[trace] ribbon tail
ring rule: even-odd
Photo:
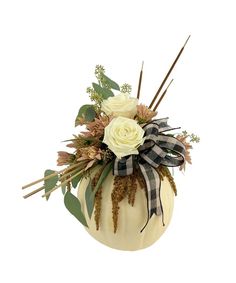
[[[144,230],[147,225],[153,214],[155,214],[158,216],[162,215],[162,222],[164,227],[164,225],[163,210],[160,196],[160,192],[161,184],[159,175],[154,168],[149,165],[148,163],[143,163],[145,164],[139,164],[140,168],[145,180],[147,188],[147,206],[148,216],[147,221],[143,228],[142,228],[140,232]]]

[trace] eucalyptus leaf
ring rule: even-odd
[[[86,189],[85,193],[85,197],[87,210],[89,217],[90,218],[91,218],[94,207],[94,205],[95,195],[93,193],[91,180],[90,180]]]
[[[88,104],[84,104],[86,105],[81,106],[78,113],[78,116],[82,117],[84,113],[85,115],[85,111],[86,112],[88,108],[92,107],[94,105]]]
[[[98,94],[102,96],[103,99],[106,99],[110,97],[114,96],[113,92],[110,90],[106,88],[104,88],[99,85],[95,83],[92,84],[94,89]]]
[[[118,90],[119,92],[120,88],[119,85],[108,77],[103,73],[102,75],[106,82],[110,87],[111,89]]]
[[[66,184],[65,184],[61,186],[61,190],[63,195],[65,195],[66,191]]]
[[[58,175],[55,175],[46,180],[44,180],[45,193],[49,192],[49,191],[55,187],[59,179]],[[55,173],[55,172],[56,171],[52,170],[49,169],[44,172],[44,177],[46,177]],[[47,197],[46,195],[46,200],[48,200],[50,196],[49,194]]]
[[[69,191],[67,191],[64,197],[64,203],[69,212],[81,222],[84,226],[88,227],[88,225],[86,221],[85,217],[81,209],[81,205],[79,199],[75,196]]]
[[[113,161],[109,163],[108,163],[103,170],[101,174],[95,187],[93,191],[93,192],[94,197],[97,191],[100,187],[110,172],[112,170],[114,161]]]
[[[79,118],[81,118],[86,115],[86,113],[87,109],[92,108],[93,108],[93,105],[87,104],[84,105],[80,107],[82,108],[80,108],[75,121],[75,126],[78,126],[79,124]]]
[[[88,107],[86,111],[85,112],[85,120],[90,122],[93,121],[96,116],[96,110],[95,112],[94,107]]]
[[[78,184],[83,176],[82,172],[80,175],[78,175],[71,180],[71,181],[73,188],[76,188]]]

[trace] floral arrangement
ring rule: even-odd
[[[157,109],[166,93],[170,83],[158,100],[157,99],[164,85],[182,52],[184,45],[149,106],[139,103],[143,66],[140,74],[137,97],[131,96],[132,88],[128,83],[120,86],[106,75],[104,67],[100,65],[96,65],[95,72],[97,83],[92,83],[92,86],[86,89],[92,103],[81,106],[75,121],[75,126],[82,126],[84,130],[69,140],[67,146],[72,152],[62,151],[58,152],[57,166],[67,166],[58,171],[52,170],[46,170],[42,178],[23,187],[25,189],[43,181],[42,186],[24,196],[26,198],[44,190],[43,196],[47,201],[53,192],[60,188],[64,197],[65,206],[83,225],[88,227],[79,199],[72,192],[72,188],[76,189],[83,177],[90,179],[85,195],[88,214],[91,218],[93,210],[97,229],[99,229],[99,219],[101,211],[102,191],[102,184],[112,170],[114,177],[114,188],[111,196],[112,202],[112,215],[115,233],[117,230],[118,220],[119,202],[127,196],[129,204],[133,206],[135,202],[135,195],[137,188],[137,183],[146,190],[148,216],[147,223],[153,214],[163,215],[160,195],[160,183],[164,176],[167,177],[176,195],[176,185],[168,167],[179,166],[179,170],[185,170],[187,163],[191,164],[191,157],[190,152],[193,142],[199,142],[199,138],[193,134],[189,134],[185,131],[178,133],[169,132],[175,129],[167,124],[167,118],[157,118]]]

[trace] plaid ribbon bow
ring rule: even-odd
[[[114,163],[113,174],[115,175],[122,176],[131,175],[135,169],[139,166],[146,183],[147,193],[146,191],[147,201],[148,219],[141,231],[142,232],[148,223],[153,214],[162,215],[162,222],[164,227],[163,210],[160,195],[161,184],[159,175],[156,170],[160,164],[161,165],[172,167],[180,166],[184,162],[185,148],[181,142],[172,136],[165,135],[164,132],[172,130],[177,128],[171,128],[167,123],[168,118],[154,120],[144,126],[143,128],[145,132],[145,143],[139,147],[139,155],[130,155],[120,159],[116,158]]]

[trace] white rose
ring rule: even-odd
[[[137,108],[138,100],[135,98],[130,98],[128,93],[121,93],[115,96],[111,97],[110,97],[102,102],[101,107],[102,111],[103,111],[108,115],[112,115],[116,117],[120,116],[130,118],[134,118],[137,112]]]
[[[119,158],[129,155],[133,154],[137,154],[139,153],[137,149],[139,146],[143,144],[144,140],[144,131],[138,124],[135,120],[123,117],[118,117],[113,119],[106,128],[105,126],[105,131],[104,138],[103,142],[108,145],[108,148]]]

